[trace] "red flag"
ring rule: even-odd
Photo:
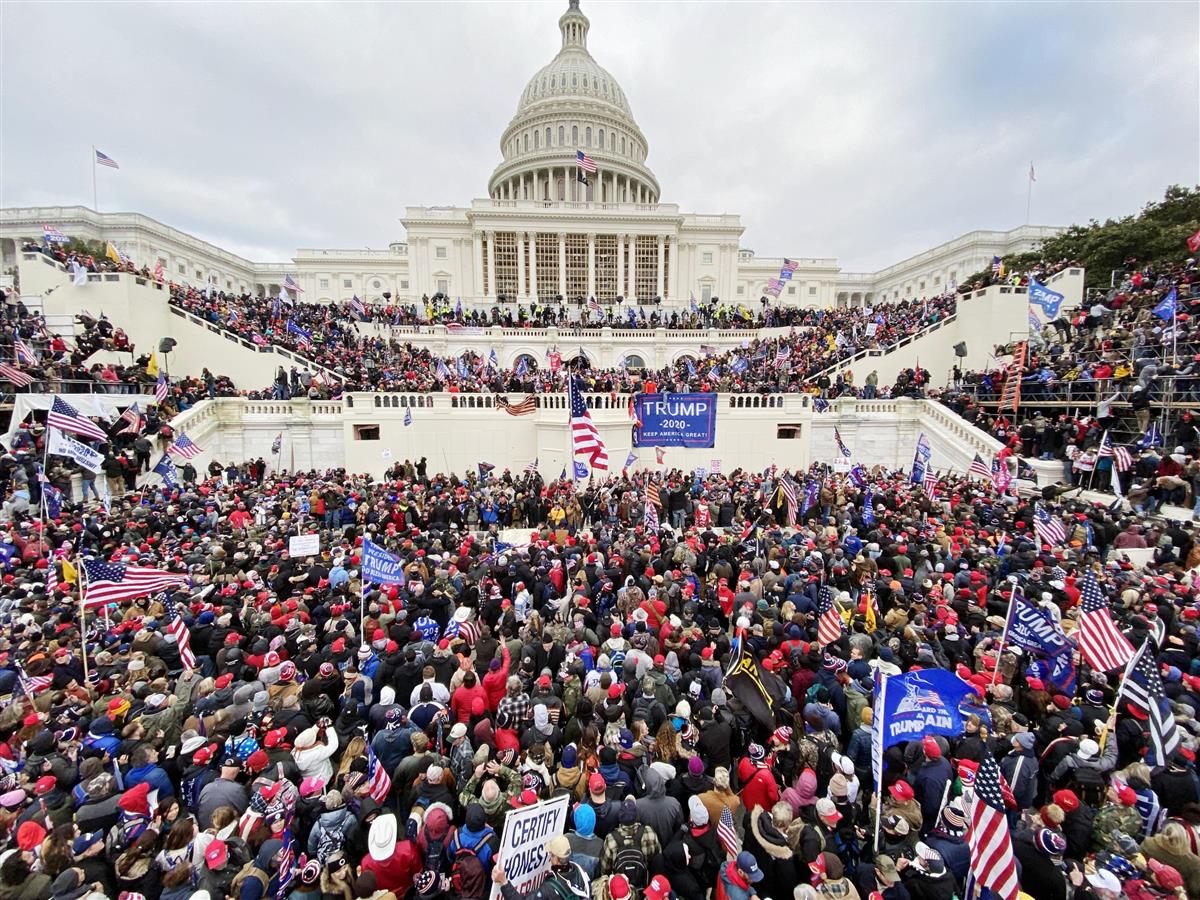
[[[1200,252],[1200,229],[1187,239],[1187,246],[1191,252]]]

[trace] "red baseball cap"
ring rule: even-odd
[[[224,865],[228,858],[227,848],[225,842],[219,839],[215,839],[209,843],[205,851],[204,856],[209,869],[218,869]]]
[[[915,795],[912,787],[906,782],[902,780],[892,785],[889,789],[890,794],[896,799],[905,802],[914,799]]]
[[[607,786],[606,781],[602,775],[598,773],[594,773],[589,777],[588,784],[589,792],[593,794],[600,794],[605,792]]]
[[[669,882],[665,876],[661,875],[655,875],[644,890],[644,894],[645,900],[668,900],[671,894],[671,887]]]

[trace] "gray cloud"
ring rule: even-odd
[[[1173,182],[1200,183],[1199,8],[1194,4],[771,4],[585,2],[592,54],[621,82],[650,145],[649,163],[661,182],[664,200],[691,212],[739,212],[746,228],[743,244],[765,255],[837,256],[846,270],[873,270],[973,228],[1007,228],[1023,222],[1029,160],[1037,166],[1032,219],[1037,224],[1064,224],[1132,212]],[[100,208],[140,211],[260,261],[285,260],[298,247],[381,247],[401,237],[404,205],[463,204],[482,194],[499,156],[498,141],[526,80],[558,50],[557,18],[566,3],[125,4],[4,4],[0,56],[5,98],[0,113],[0,204],[91,204],[90,144],[119,160],[121,171],[100,170]]]

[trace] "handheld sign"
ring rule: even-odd
[[[320,551],[320,535],[314,534],[296,535],[289,537],[289,554],[293,557],[301,557],[318,555]]]
[[[510,811],[506,815],[499,849],[497,855],[503,866],[508,879],[518,894],[525,895],[541,884],[549,871],[550,865],[544,846],[547,841],[565,832],[569,796],[563,795],[552,799]],[[502,896],[499,886],[493,884],[490,899],[497,900]]]

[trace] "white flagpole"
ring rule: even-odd
[[[879,747],[873,749],[877,763],[875,774],[875,818],[873,844],[875,852],[878,854],[882,812],[882,796],[883,758],[884,752],[882,744],[885,736],[884,723],[873,718],[872,727],[879,742]],[[885,673],[879,671],[879,696],[875,704],[875,708],[878,712],[875,718],[881,719],[886,710],[886,686],[889,676]]]
[[[97,186],[96,163],[96,148],[92,144],[91,151],[93,191],[93,209],[98,213]]]
[[[1001,638],[996,651],[996,660],[990,685],[994,685],[997,681],[1001,656],[1006,645],[1012,617],[1018,597],[1023,596],[1019,585],[1014,583],[1004,627]]]
[[[1027,189],[1027,206],[1025,224],[1028,225],[1030,221],[1032,186],[1034,182],[1034,170],[1033,163],[1031,160]]]
[[[85,600],[86,596],[86,571],[80,557],[78,567],[75,572],[80,592],[80,616],[79,627],[81,639],[81,654],[85,683],[87,683],[89,671],[87,655],[87,642],[85,618],[86,612]]]

